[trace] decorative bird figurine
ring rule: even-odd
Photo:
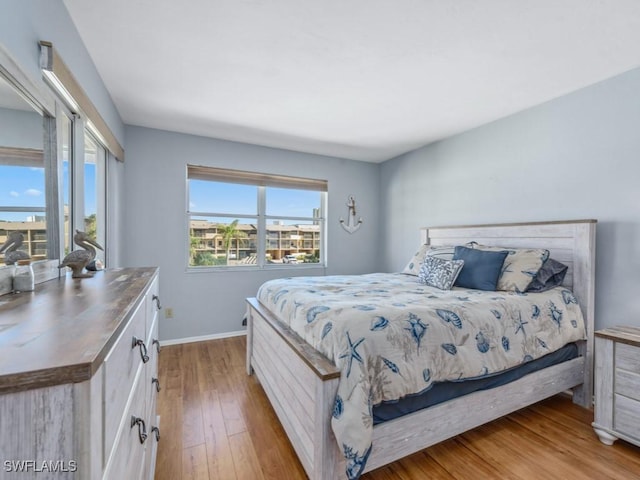
[[[76,233],[74,236],[74,243],[85,250],[77,250],[73,251],[66,256],[58,267],[58,268],[69,267],[72,271],[72,278],[84,278],[91,277],[94,273],[83,273],[83,269],[92,261],[94,260],[96,253],[95,247],[101,250],[104,250],[96,241],[91,238],[84,232],[76,229]]]
[[[27,252],[18,249],[22,244],[24,239],[24,235],[16,231],[8,233],[6,242],[0,248],[0,253],[5,253],[5,265],[12,265],[16,263],[20,260],[25,260],[30,258]]]

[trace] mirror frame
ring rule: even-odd
[[[4,47],[0,43],[0,76],[10,85],[43,117],[43,156],[45,172],[45,177],[47,240],[47,260],[35,261],[33,265],[37,283],[56,278],[60,275],[58,267],[60,256],[60,229],[61,207],[57,144],[56,121],[56,100],[52,93],[34,83]],[[9,268],[0,268],[0,295],[12,292],[11,276],[13,269]]]

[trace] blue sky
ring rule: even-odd
[[[13,166],[0,165],[0,220],[17,221],[25,221],[28,216],[36,214],[44,216],[44,212],[2,212],[2,206],[45,207],[45,183],[44,168]],[[96,164],[86,163],[85,168],[85,216],[96,212]],[[63,162],[63,189],[64,203],[68,204],[69,193],[68,188],[68,163]]]
[[[257,187],[249,185],[231,184],[197,180],[189,180],[189,210],[193,212],[242,214],[257,215]],[[313,217],[313,208],[320,208],[320,192],[312,191],[284,189],[267,187],[267,215],[272,215],[294,217]]]
[[[0,219],[12,221],[25,221],[27,216],[35,214],[36,213],[18,212],[5,212],[1,211],[2,206],[45,207],[45,189],[44,168],[7,166],[0,165]],[[44,213],[38,211],[37,215],[43,215]]]
[[[23,221],[33,213],[21,212],[3,212],[1,206],[45,207],[45,191],[44,168],[37,168],[0,165],[0,220]],[[195,180],[190,180],[190,211],[256,215],[257,211],[257,187],[249,185],[232,184]],[[312,191],[284,189],[267,187],[267,214],[286,217],[313,217],[313,208],[320,208],[320,192]],[[92,163],[85,163],[85,217],[96,212],[96,165]],[[65,205],[69,202],[68,162],[63,162],[63,195]]]

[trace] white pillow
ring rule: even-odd
[[[402,273],[412,275],[418,276],[423,262],[424,262],[426,256],[432,256],[447,260],[452,260],[453,258],[455,247],[453,246],[432,246],[428,244],[424,244],[420,248],[412,257],[402,272]]]
[[[425,244],[420,247],[420,248],[413,256],[408,263],[402,272],[405,274],[417,276],[424,260],[425,254],[429,247],[429,245]]]

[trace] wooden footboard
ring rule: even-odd
[[[300,337],[277,320],[254,297],[248,300],[247,372],[257,376],[308,476],[313,480],[339,478],[344,475],[337,470],[341,455],[331,429],[330,423],[340,372],[333,364],[303,341]]]
[[[372,449],[364,472],[377,468],[546,398],[574,387],[574,402],[587,406],[591,404],[592,355],[594,299],[595,221],[538,223],[537,224],[425,229],[425,233],[437,243],[453,238],[459,241],[481,237],[485,243],[498,245],[506,241],[515,246],[552,246],[551,251],[571,260],[569,282],[583,309],[588,339],[580,344],[580,357],[533,373],[506,385],[460,397],[379,425],[374,427]],[[345,478],[345,462],[331,429],[330,423],[340,372],[329,360],[307,344],[294,332],[279,321],[253,297],[248,301],[247,373],[257,375],[309,478],[315,480]]]

